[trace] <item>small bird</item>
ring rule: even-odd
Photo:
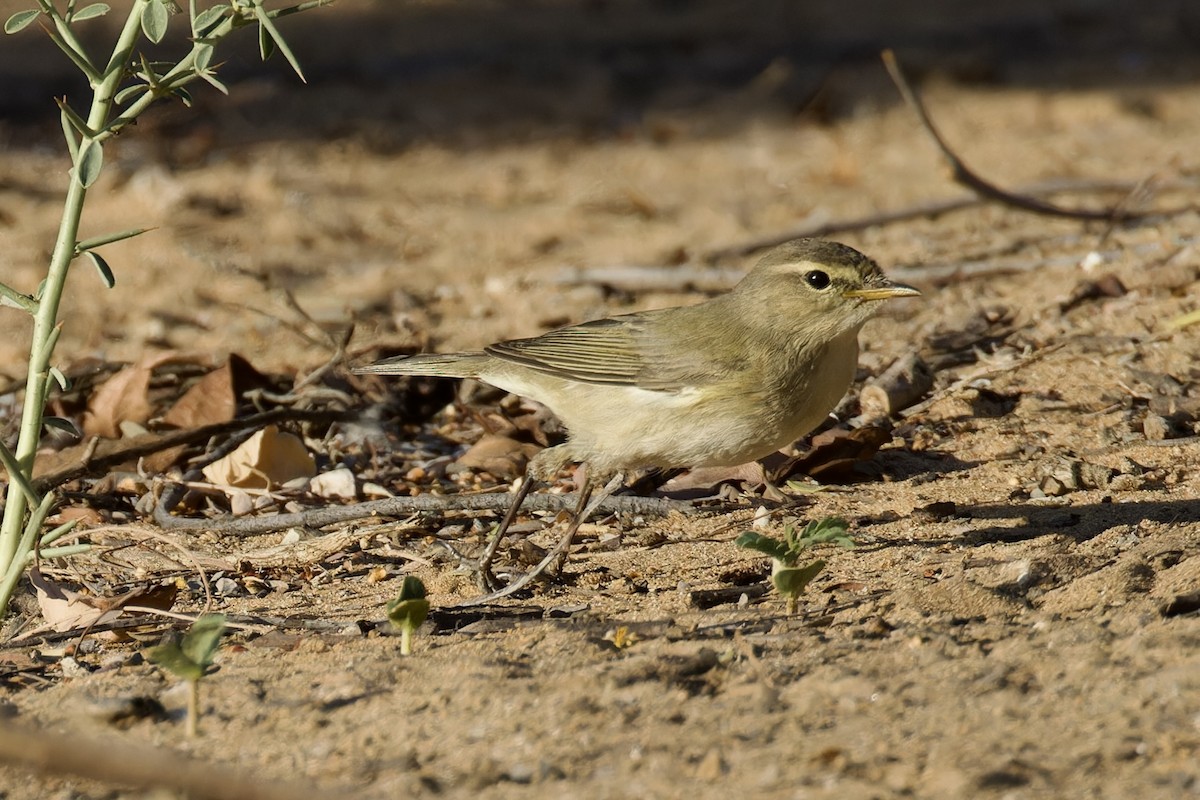
[[[572,462],[587,465],[572,524],[553,550],[529,573],[478,602],[513,593],[566,554],[579,527],[622,482],[626,473],[633,469],[739,465],[756,460],[789,445],[818,426],[842,399],[856,372],[860,329],[886,299],[920,295],[915,288],[888,280],[874,261],[847,245],[805,237],[771,249],[731,291],[695,305],[626,314],[565,327],[535,337],[499,342],[473,352],[392,357],[354,370],[359,373],[473,378],[544,404],[562,420],[569,432],[568,442],[539,452],[528,464],[527,475],[479,565],[487,587],[495,587],[489,569],[494,553],[531,487],[538,481],[549,481]]]

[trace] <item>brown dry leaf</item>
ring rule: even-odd
[[[76,521],[77,525],[76,530],[101,524],[104,519],[96,509],[86,506],[69,506],[61,509],[46,520],[47,524],[54,526],[60,525],[69,521]]]
[[[520,442],[510,437],[496,434],[486,434],[456,461],[457,466],[485,471],[499,478],[511,479],[523,475],[529,460],[542,449],[538,445]]]
[[[183,429],[187,429],[232,420],[237,410],[237,397],[235,391],[231,358],[225,365],[207,374],[180,397],[162,418],[163,423]],[[148,473],[161,473],[171,467],[186,450],[186,446],[178,446],[152,454],[145,459],[144,466]]]
[[[236,415],[238,400],[245,391],[254,387],[270,387],[270,381],[241,356],[232,352],[223,365],[207,374],[180,397],[162,418],[163,423],[184,429],[198,427],[232,420]]]
[[[659,488],[663,493],[670,493],[711,489],[725,483],[738,483],[754,486],[767,484],[764,466],[758,462],[750,462],[745,464],[729,467],[703,467],[693,469],[668,481]]]
[[[280,431],[277,426],[271,425],[259,431],[234,451],[204,468],[203,473],[210,482],[219,486],[231,486],[252,489],[269,489],[300,477],[311,478],[316,473],[315,462],[300,438],[292,434]]]
[[[162,417],[163,423],[180,428],[191,428],[231,420],[236,412],[236,398],[234,394],[232,373],[228,363],[208,373],[182,395]]]
[[[148,396],[149,384],[153,368],[179,358],[179,353],[171,351],[145,357],[119,371],[102,384],[89,399],[88,407],[82,417],[82,427],[85,434],[115,439],[121,436],[121,423],[128,421],[145,424],[153,412]]]
[[[61,632],[109,622],[123,616],[125,606],[142,606],[164,610],[170,610],[178,590],[173,583],[150,586],[143,586],[114,597],[88,597],[47,579],[36,566],[29,571],[30,580],[35,589],[38,605],[48,626],[54,630]]]
[[[868,425],[852,430],[837,428],[826,431],[813,438],[811,447],[808,452],[784,462],[771,476],[772,483],[778,483],[798,473],[803,473],[823,483],[841,483],[862,480],[863,476],[855,472],[855,465],[871,459],[881,446],[891,440],[891,433],[884,428]]]
[[[118,440],[101,438],[88,440],[59,451],[39,454],[35,462],[34,477],[38,478],[64,470],[86,467],[92,461],[115,458],[126,452],[130,453],[128,461],[116,463],[109,469],[114,471],[131,468],[136,464],[137,454],[143,452],[145,448],[162,438],[161,434],[145,433],[137,436]]]

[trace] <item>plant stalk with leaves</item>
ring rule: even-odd
[[[197,618],[180,641],[170,639],[146,651],[146,657],[189,683],[187,714],[187,736],[196,737],[199,731],[199,687],[201,679],[208,674],[225,628],[226,618],[224,614],[206,614]]]
[[[110,289],[115,283],[114,273],[97,249],[146,232],[138,228],[80,240],[79,234],[86,195],[102,173],[105,143],[133,122],[158,98],[177,98],[191,106],[188,85],[202,79],[227,95],[227,89],[216,77],[212,58],[216,47],[237,28],[258,25],[260,52],[264,59],[277,48],[303,80],[299,64],[273,21],[279,17],[326,4],[333,0],[313,0],[291,7],[267,11],[262,0],[219,2],[201,10],[196,0],[189,0],[190,50],[176,62],[152,61],[137,49],[143,38],[156,45],[165,38],[172,14],[179,10],[172,0],[134,0],[107,60],[97,60],[78,37],[79,24],[109,13],[109,5],[99,2],[77,7],[77,0],[36,0],[38,7],[14,13],[4,24],[4,32],[12,35],[40,20],[43,31],[86,78],[92,95],[86,112],[77,111],[65,98],[56,98],[71,166],[59,230],[45,276],[37,290],[26,294],[0,281],[0,304],[26,312],[33,320],[24,402],[15,448],[0,440],[0,460],[8,474],[3,520],[0,524],[0,617],[4,614],[18,581],[37,549],[43,557],[69,555],[83,546],[50,547],[71,529],[67,524],[42,534],[42,527],[56,501],[54,492],[39,493],[32,482],[33,464],[43,425],[56,422],[45,418],[44,409],[52,382],[65,389],[67,381],[51,361],[62,327],[59,308],[68,272],[78,258],[90,262]]]
[[[801,566],[800,561],[804,552],[815,544],[830,543],[845,547],[854,547],[854,541],[848,534],[846,521],[833,516],[809,523],[800,531],[792,524],[785,525],[783,540],[750,531],[743,532],[736,541],[737,546],[762,553],[772,558],[772,582],[777,591],[786,598],[788,615],[797,611],[797,600],[808,584],[824,569],[826,562],[820,558]]]
[[[431,605],[426,598],[426,590],[422,580],[413,576],[407,576],[404,580],[399,596],[387,604],[387,615],[393,626],[401,630],[401,655],[406,656],[411,655],[411,636],[425,620]]]

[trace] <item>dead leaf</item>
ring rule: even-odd
[[[56,631],[61,632],[107,623],[123,616],[125,606],[141,606],[163,610],[169,610],[173,604],[177,591],[175,583],[142,586],[114,597],[91,597],[67,588],[50,580],[35,566],[29,572],[29,578],[35,589],[38,605],[48,626]]]
[[[179,353],[167,352],[144,357],[139,361],[124,368],[105,381],[90,397],[87,409],[81,418],[84,434],[114,439],[120,437],[121,422],[132,421],[141,424],[149,419],[153,411],[148,396],[149,382],[154,368],[179,358]]]
[[[698,490],[709,490],[725,483],[738,483],[753,486],[764,485],[767,481],[764,466],[758,462],[750,462],[745,464],[729,467],[704,467],[693,469],[668,481],[659,488],[663,493],[673,493]]]
[[[536,444],[520,442],[507,436],[495,434],[486,434],[457,460],[456,464],[461,467],[486,471],[498,478],[511,479],[524,474],[528,461],[542,449]]]
[[[276,425],[270,425],[259,431],[231,453],[204,468],[203,473],[210,482],[219,486],[231,486],[249,489],[269,489],[281,485],[297,478],[311,478],[316,472],[315,461],[300,438],[290,433],[280,431]]]
[[[224,365],[208,373],[184,393],[163,416],[161,422],[182,429],[190,429],[232,420],[236,416],[239,399],[245,391],[256,386],[268,386],[270,381],[239,355],[230,354]],[[186,450],[186,446],[178,446],[148,456],[144,461],[144,469],[150,473],[162,473],[174,465]]]
[[[270,380],[258,371],[243,357],[232,352],[223,365],[207,374],[180,397],[161,419],[166,424],[186,429],[232,420],[236,416],[238,400],[248,389],[271,386]]]
[[[779,483],[798,473],[807,475],[823,483],[843,483],[861,480],[863,476],[855,471],[856,465],[871,459],[881,446],[891,440],[891,433],[885,428],[868,425],[852,430],[837,428],[826,431],[813,438],[811,447],[806,453],[787,460],[771,473],[771,483]]]
[[[234,395],[232,374],[227,362],[225,365],[208,373],[182,395],[162,417],[163,423],[180,428],[192,428],[233,419],[236,409],[236,399]]]
[[[78,524],[75,530],[101,524],[104,520],[96,509],[86,506],[69,506],[61,509],[55,514],[46,520],[48,525],[55,526],[74,520]]]

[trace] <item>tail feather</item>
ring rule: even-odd
[[[421,354],[410,356],[400,356],[389,358],[370,364],[354,368],[354,372],[359,374],[414,375],[465,378],[478,378],[480,368],[490,359],[484,352],[468,352],[447,354]]]

